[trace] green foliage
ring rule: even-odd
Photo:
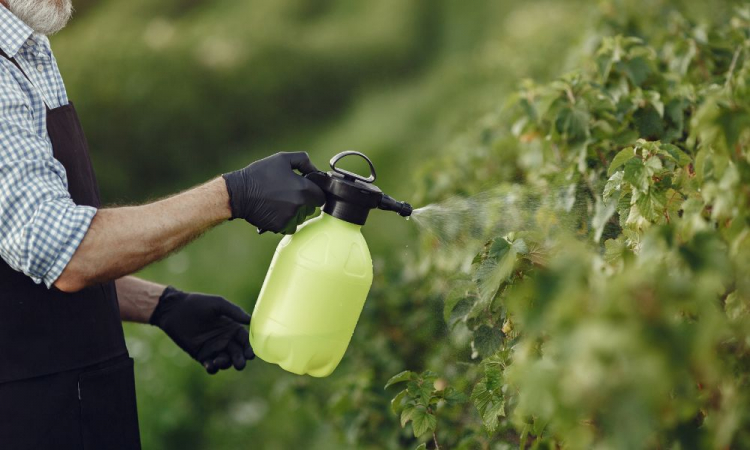
[[[298,377],[256,360],[243,372],[209,377],[155,329],[128,326],[128,345],[135,359],[144,448],[185,449],[288,448],[331,449],[593,447],[741,448],[750,446],[749,393],[750,239],[748,235],[748,11],[731,1],[641,0],[589,2],[560,1],[384,2],[370,4],[328,0],[131,2],[76,0],[79,12],[70,29],[52,39],[59,62],[88,132],[105,199],[136,199],[180,189],[274,151],[307,149],[320,167],[336,151],[354,147],[374,158],[385,191],[419,206],[439,201],[452,207],[488,188],[503,201],[436,236],[408,239],[406,222],[374,213],[363,230],[373,253],[376,279],[353,340],[340,367],[327,380]],[[163,283],[224,295],[251,311],[277,239],[235,222],[216,231],[142,274]],[[407,368],[401,381],[383,391],[387,379]],[[549,82],[563,66],[576,71]]]
[[[350,148],[366,151],[378,169],[378,185],[396,198],[412,199],[415,168],[453,135],[490,108],[524,76],[542,77],[563,67],[567,49],[586,29],[578,9],[551,0],[454,2],[442,0],[393,6],[392,2],[368,6],[334,1],[282,0],[278,2],[119,2],[106,0],[80,9],[70,28],[52,39],[72,99],[82,114],[106,202],[174,192],[215,175],[220,168],[206,160],[214,157],[226,171],[273,152],[306,149],[321,169],[334,152]],[[447,343],[439,302],[447,283],[441,279],[414,284],[404,290],[401,283],[420,274],[401,268],[398,257],[417,248],[411,223],[387,213],[373,213],[363,229],[375,261],[375,283],[347,353],[334,375],[322,380],[296,376],[257,359],[242,372],[207,375],[159,331],[139,325],[126,326],[127,343],[136,363],[139,414],[144,448],[175,449],[238,449],[251,445],[267,449],[403,448],[416,446],[411,426],[401,429],[390,411],[390,394],[382,389],[388,377],[407,366],[416,370],[436,362],[431,347],[448,353],[459,348]],[[251,311],[279,237],[268,234],[259,237],[253,228],[235,221],[208,233],[189,247],[142,272],[141,276],[183,289],[221,294]],[[238,52],[278,57],[276,64],[237,64],[210,73],[232,74],[228,82],[212,82],[196,58],[200,44],[215,36]],[[260,138],[242,128],[255,117],[244,114],[244,107],[261,114],[276,103],[265,94],[268,84],[256,82],[261,66],[264,80],[279,80],[276,94],[299,92],[298,82],[306,86],[304,95],[332,108],[298,111],[292,98],[273,114],[274,127]],[[438,440],[465,433],[459,423],[443,420],[436,430]],[[329,63],[334,59],[344,66],[345,90],[325,78],[342,68]],[[298,53],[283,48],[304,48],[318,42],[314,55],[297,60]],[[152,40],[168,37],[166,49],[151,48]],[[406,23],[425,23],[424,32],[400,27]],[[468,397],[469,384],[449,383]],[[439,411],[442,417],[456,406],[445,402]],[[213,112],[205,112],[205,97],[215,102]],[[107,131],[116,128],[114,144]],[[238,132],[227,137],[225,126]],[[111,152],[110,144],[123,148]],[[269,101],[257,103],[256,95]]]
[[[73,0],[76,12],[69,26],[51,39],[71,99],[75,102],[87,133],[105,204],[139,201],[173,193],[277,151],[308,150],[315,164],[323,170],[332,154],[351,148],[366,152],[377,165],[380,188],[396,197],[407,199],[414,193],[409,181],[416,165],[495,102],[491,94],[511,90],[519,76],[537,76],[562,67],[566,47],[581,34],[579,12],[552,1],[478,0],[468,4],[446,0],[360,4],[334,0],[224,1],[167,0],[161,1]],[[420,349],[443,331],[438,312],[401,294],[379,292],[368,301],[353,342],[339,369],[325,380],[298,377],[257,359],[242,372],[209,376],[162,333],[145,325],[125,324],[130,354],[135,358],[140,424],[144,448],[189,450],[246,448],[375,449],[402,447],[412,433],[393,426],[384,381],[409,363],[422,364],[426,354]],[[235,221],[211,231],[184,250],[144,270],[140,276],[180,288],[223,295],[251,312],[279,237],[268,234],[260,236],[246,224]],[[363,231],[376,263],[376,286],[386,287],[398,277],[398,256],[415,248],[411,224],[388,213],[373,213]],[[549,55],[531,50],[544,47]],[[206,57],[218,49],[218,58]]]
[[[560,193],[558,201],[541,202],[533,219],[490,238],[467,266],[463,261],[472,248],[452,249],[442,257],[435,236],[426,237],[422,260],[410,262],[420,273],[397,288],[409,290],[425,280],[447,280],[429,294],[444,299],[443,317],[448,325],[452,351],[435,351],[426,365],[469,395],[471,402],[436,411],[436,430],[452,427],[455,433],[440,435],[440,445],[452,448],[488,448],[492,445],[580,448],[744,448],[750,446],[750,165],[750,7],[721,8],[714,23],[702,23],[668,6],[622,18],[605,2],[595,50],[583,55],[576,71],[544,85],[525,80],[512,104],[481,121],[475,132],[458,140],[465,151],[426,165],[421,193],[425,203],[457,194],[474,195],[489,183],[506,184],[492,192],[512,192],[511,183],[522,183],[527,192]],[[575,218],[573,227],[550,227],[550,213]],[[494,211],[498,218],[514,211]]]
[[[494,433],[499,425],[498,420],[499,416],[505,416],[505,403],[502,391],[502,369],[504,369],[502,362],[493,357],[481,361],[484,368],[484,375],[474,387],[471,394],[471,399],[480,415],[483,423],[489,433]]]
[[[436,430],[437,420],[435,415],[438,409],[446,405],[465,402],[465,396],[457,392],[452,387],[438,387],[445,384],[445,380],[438,380],[438,375],[428,370],[420,374],[409,371],[404,371],[391,378],[387,383],[385,388],[402,383],[406,383],[406,387],[395,396],[391,402],[391,409],[396,414],[400,414],[401,428],[411,421],[414,437],[419,437],[431,432],[435,440],[434,434]]]

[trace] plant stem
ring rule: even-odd
[[[435,444],[435,448],[436,450],[440,450],[440,447],[437,440],[436,433],[437,432],[433,431],[433,439]]]
[[[565,92],[571,104],[574,105],[576,104],[576,99],[573,93],[571,88],[568,86],[566,86]]]
[[[735,52],[727,74],[725,84],[725,88],[729,88],[731,81],[741,49],[741,47],[738,47]]]

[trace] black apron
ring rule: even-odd
[[[95,285],[74,293],[67,293],[38,284],[0,260],[0,449],[140,449],[132,359],[127,355],[114,282]],[[65,167],[71,197],[76,204],[100,207],[100,195],[89,156],[87,142],[74,107],[70,104],[46,111],[46,123],[55,158]],[[17,62],[0,50],[0,56],[10,60],[23,72]]]

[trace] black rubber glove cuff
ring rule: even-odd
[[[174,303],[179,301],[174,294],[181,292],[172,286],[167,286],[161,295],[155,308],[149,320],[150,325],[159,327],[160,320],[164,313],[169,311],[174,304]]]
[[[222,174],[222,178],[224,179],[227,189],[231,211],[231,216],[229,220],[234,220],[242,217],[236,215],[236,211],[240,211],[240,205],[237,204],[236,197],[232,194],[235,192],[239,192],[242,188],[241,184],[242,182],[238,177],[232,176],[232,173]]]

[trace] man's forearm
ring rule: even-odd
[[[86,235],[68,264],[54,285],[62,291],[73,292],[96,283],[115,280],[132,273],[180,248],[206,231],[231,217],[231,211],[225,181],[220,177],[203,185],[166,199],[140,206],[102,209],[97,212]]]
[[[115,281],[120,309],[120,316],[122,320],[126,321],[142,323],[148,323],[153,313],[166,286],[148,281],[132,276],[126,276]]]

